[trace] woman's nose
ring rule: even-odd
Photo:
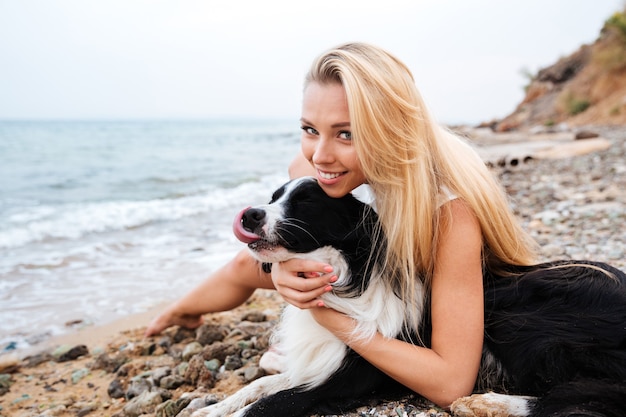
[[[318,140],[314,151],[312,160],[316,164],[326,164],[332,162],[334,158],[334,154],[332,148],[332,142],[327,139],[322,137]]]

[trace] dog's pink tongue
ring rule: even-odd
[[[249,207],[242,210],[235,218],[233,224],[233,231],[238,240],[242,242],[247,244],[255,242],[261,239],[257,234],[251,232],[246,230],[243,226],[242,218],[244,213],[249,209]]]

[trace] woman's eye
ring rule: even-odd
[[[317,135],[318,132],[313,128],[309,126],[302,126],[301,128],[306,134],[313,135]]]
[[[342,139],[349,140],[351,140],[351,132],[347,131],[343,131],[339,133],[339,137]]]

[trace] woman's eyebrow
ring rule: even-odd
[[[330,126],[333,128],[350,127],[350,122],[341,122],[333,124]],[[301,118],[300,121],[305,124],[311,125],[315,125],[314,124],[304,118]]]

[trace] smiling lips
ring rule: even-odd
[[[244,214],[250,207],[248,207],[239,212],[235,218],[233,224],[233,232],[237,239],[244,243],[249,244],[257,241],[262,238],[258,235],[245,229],[243,225],[242,219]]]
[[[332,180],[342,175],[344,173],[338,173],[324,172],[320,170],[318,170],[318,175],[323,179],[328,180]]]

